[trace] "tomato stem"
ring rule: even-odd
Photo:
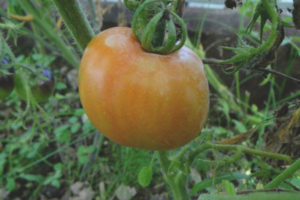
[[[160,162],[164,179],[165,179],[171,190],[175,200],[186,200],[190,199],[190,197],[187,188],[187,179],[189,172],[191,166],[196,157],[201,153],[209,149],[224,150],[229,150],[236,151],[235,155],[227,158],[217,163],[217,167],[214,173],[213,180],[215,180],[217,172],[221,168],[237,161],[241,157],[242,153],[286,161],[288,163],[292,163],[292,159],[287,155],[275,153],[252,149],[245,147],[241,145],[232,145],[216,144],[207,142],[197,148],[192,150],[188,148],[183,149],[178,155],[171,159],[170,159],[168,151],[158,151],[158,158]],[[268,184],[268,188],[272,188],[278,185],[287,178],[291,176],[296,170],[300,168],[300,160],[298,160],[287,169],[270,183]],[[187,153],[187,157],[183,155]]]
[[[288,178],[290,178],[296,171],[300,169],[300,159],[297,160],[291,165],[276,177],[269,183],[263,188],[268,189],[269,189],[277,187],[278,185]]]
[[[59,13],[63,19],[64,23],[66,24],[76,41],[79,47],[83,50],[94,36],[94,33],[90,25],[87,20],[87,19],[82,10],[82,8],[78,0],[53,0],[54,3],[57,8]]]
[[[182,170],[178,169],[174,170],[169,170],[171,165],[178,160],[173,160],[172,162],[169,158],[169,153],[166,151],[159,151],[158,154],[158,158],[160,162],[162,170],[163,176],[165,180],[169,186],[174,198],[174,200],[186,200],[190,199],[187,189],[187,174],[185,174]]]
[[[185,4],[185,0],[177,0],[177,6],[176,11],[178,15],[178,16],[182,17],[183,15]]]
[[[265,151],[252,149],[245,147],[241,145],[233,145],[217,144],[209,143],[209,142],[200,146],[189,154],[188,159],[188,164],[191,165],[193,161],[194,161],[196,156],[202,152],[203,152],[208,149],[227,150],[240,151],[247,154],[270,158],[274,159],[283,160],[287,162],[288,163],[292,163],[292,161],[291,157],[283,154],[274,153]]]

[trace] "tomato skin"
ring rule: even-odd
[[[9,70],[6,70],[12,74],[7,75],[1,74],[0,75],[0,100],[7,98],[10,95],[13,90],[14,86],[14,82],[13,78],[14,68],[10,68]],[[9,62],[7,59],[3,58],[1,59],[0,68],[2,68],[2,65],[6,65],[10,63]]]
[[[118,27],[105,30],[91,40],[85,51],[82,58],[79,71],[79,85],[80,99],[88,117],[98,130],[113,141],[126,146],[155,150],[168,150],[182,146],[197,137],[206,119],[209,107],[209,88],[201,60],[193,51],[186,47],[167,55],[162,55],[145,52],[133,35],[130,28]]]

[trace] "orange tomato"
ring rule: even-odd
[[[125,146],[156,150],[167,150],[179,147],[197,137],[206,119],[209,106],[209,88],[201,60],[193,51],[186,47],[167,55],[162,55],[145,52],[129,28],[117,27],[105,30],[92,39],[85,51],[81,61],[79,73],[79,83],[80,99],[88,117],[98,130],[113,141]]]

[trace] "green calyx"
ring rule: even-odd
[[[168,54],[173,52],[181,48],[184,44],[186,38],[187,32],[186,27],[181,17],[178,16],[174,10],[174,5],[167,1],[155,0],[147,0],[139,5],[135,12],[132,22],[132,26],[133,32],[136,38],[140,41],[142,46],[146,51],[161,54]]]
[[[127,8],[133,11],[137,9],[140,4],[144,2],[144,0],[124,0],[124,3]]]

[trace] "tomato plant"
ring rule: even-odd
[[[27,70],[21,69],[17,71],[14,79],[15,83],[16,92],[22,99],[26,99],[26,85],[27,84],[22,81],[25,77],[26,79],[27,80],[33,80],[29,82],[28,83],[29,87],[29,91],[36,102],[44,102],[48,100],[52,93],[54,88],[54,78],[49,68],[45,67],[41,67],[40,65],[36,65],[35,68],[38,72],[39,71],[38,75],[31,73],[33,72],[28,72]]]
[[[2,58],[0,66],[0,70],[4,70],[2,71],[6,73],[5,74],[0,71],[0,100],[5,98],[9,96],[13,90],[14,86],[13,76],[14,70],[13,68],[8,68],[10,69],[4,68],[4,65],[8,65],[9,63],[7,59],[6,58]],[[6,74],[7,73],[9,74]]]
[[[298,172],[300,168],[298,129],[300,125],[299,90],[292,83],[300,81],[297,77],[293,77],[300,53],[297,36],[289,31],[297,21],[298,0],[294,0],[294,9],[289,17],[285,16],[286,11],[274,0],[245,1],[225,0],[225,6],[238,8],[233,11],[198,8],[198,2],[191,3],[184,0],[124,0],[125,6],[134,12],[126,12],[120,4],[73,0],[29,0],[19,1],[11,0],[0,9],[0,54],[11,61],[0,70],[3,75],[10,75],[7,70],[12,66],[17,70],[16,82],[18,93],[27,102],[20,102],[15,95],[0,104],[0,199],[60,199],[71,194],[72,198],[82,199],[82,193],[87,194],[92,199],[172,199],[176,200],[203,199],[275,199],[297,199],[300,181]],[[54,85],[50,71],[42,66],[55,66],[57,89],[53,102],[39,105],[37,101],[47,101],[48,95],[43,94],[39,84],[50,81],[45,91]],[[94,38],[94,30],[104,30],[114,22],[127,24],[132,13],[131,28],[115,28],[104,31]],[[213,90],[209,121],[201,130],[207,115],[209,90],[203,68],[203,61],[208,81]],[[84,110],[81,106],[76,89],[80,53],[86,49],[79,71],[80,96]],[[95,126],[104,134],[115,142],[135,148],[126,148],[103,140],[104,135],[95,130]],[[171,151],[146,151],[138,149],[167,150],[182,146],[192,140],[201,131],[201,135],[185,146]],[[163,187],[162,180],[168,185]]]
[[[79,73],[79,88],[81,101],[87,115],[91,121],[102,133],[115,142],[126,146],[156,150],[166,150],[182,146],[196,137],[199,133],[207,116],[209,104],[209,88],[201,60],[193,51],[186,47],[167,55],[154,54],[144,51],[140,44],[133,34],[131,29],[118,27],[106,30],[94,37],[87,47],[81,61]]]

